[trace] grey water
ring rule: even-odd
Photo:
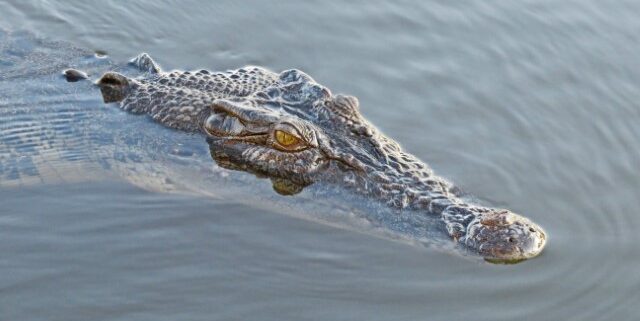
[[[640,105],[640,2],[631,0],[445,1],[182,1],[143,1],[132,2],[48,1],[0,1],[0,165],[0,274],[0,320],[640,320],[640,233]],[[166,69],[228,69],[257,64],[277,71],[298,67],[335,92],[358,96],[363,114],[381,130],[467,192],[492,205],[513,209],[542,225],[550,236],[543,255],[516,265],[494,265],[465,259],[445,251],[319,222],[308,218],[352,215],[349,201],[334,197],[316,201],[312,207],[298,204],[303,198],[276,196],[266,181],[215,167],[198,137],[166,129],[145,118],[130,115],[103,104],[89,83],[65,84],[59,74],[66,63],[95,72],[112,68],[141,52],[147,52]],[[107,59],[90,56],[92,52],[106,53]]]

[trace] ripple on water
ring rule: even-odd
[[[116,137],[106,138],[89,129],[125,126],[127,130],[159,134],[153,147],[167,151],[166,159],[185,158],[174,181],[205,194],[246,202],[241,206],[136,191],[120,186],[81,186],[1,191],[0,264],[13,279],[0,278],[9,315],[21,320],[28,313],[71,319],[90,310],[104,317],[149,315],[157,319],[237,318],[290,319],[414,319],[445,320],[455,319],[632,320],[638,315],[638,203],[640,153],[638,36],[638,1],[548,0],[532,2],[443,1],[349,4],[301,2],[293,4],[213,2],[169,8],[165,3],[145,1],[126,6],[119,3],[36,4],[28,2],[0,3],[0,12],[7,12],[0,25],[24,26],[92,48],[106,48],[118,62],[146,50],[169,68],[205,67],[225,70],[250,63],[278,69],[301,68],[334,91],[358,95],[363,113],[386,133],[470,193],[492,205],[508,207],[539,222],[550,236],[546,251],[536,259],[513,266],[478,264],[439,252],[297,220],[264,210],[269,183],[246,176],[230,178],[187,160],[204,156],[196,143],[192,157],[172,147],[195,141],[169,131],[166,136],[128,115],[106,109],[76,110],[68,105],[68,96],[93,109],[94,96],[55,87],[61,70],[70,67],[56,60],[61,51],[20,41],[7,48],[7,34],[0,31],[0,103],[0,167],[11,149],[10,167],[0,169],[0,185],[4,186],[8,174],[35,167],[26,159],[14,156],[40,147],[49,160],[66,151],[78,162],[85,162],[73,149],[78,128],[97,145],[124,145],[131,140]],[[60,161],[47,165],[61,175],[101,175]],[[26,71],[18,59],[27,54],[38,69]],[[45,135],[57,143],[34,145],[32,139]],[[19,111],[37,106],[47,111],[33,115]],[[314,209],[334,209],[330,198]],[[299,209],[286,198],[283,212]],[[93,51],[81,54],[85,63],[92,64]],[[41,77],[39,81],[20,81],[21,77]],[[340,201],[339,207],[348,213],[350,204]],[[68,293],[49,295],[50,288]],[[144,171],[157,174],[156,164]],[[32,160],[40,170],[47,166]],[[254,198],[255,208],[246,204]]]

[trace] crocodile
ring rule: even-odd
[[[398,144],[381,133],[360,114],[358,100],[351,96],[333,94],[301,71],[293,70],[275,73],[261,67],[248,67],[226,72],[213,72],[205,70],[164,72],[148,55],[140,55],[130,64],[116,63],[106,56],[63,42],[44,40],[27,33],[0,31],[0,190],[37,184],[81,183],[86,181],[125,180],[138,187],[161,192],[175,192],[209,196],[220,199],[242,197],[244,202],[274,209],[285,214],[425,245],[438,247],[499,263],[515,262],[538,255],[545,245],[546,235],[540,227],[523,217],[506,210],[493,209],[482,206],[444,179],[435,176],[430,168],[415,157],[403,152]],[[150,115],[157,123],[141,117],[132,117],[113,108],[98,108],[101,99],[134,113]],[[254,176],[268,178],[277,193],[296,197],[279,197],[263,189],[264,183],[255,181]],[[177,129],[173,131],[164,130],[158,123]]]
[[[284,195],[295,195],[311,184],[320,183],[335,186],[398,211],[412,211],[434,219],[455,244],[490,261],[505,263],[516,262],[537,256],[545,247],[547,236],[541,227],[525,217],[508,210],[473,204],[455,185],[433,173],[432,169],[418,158],[404,151],[398,143],[383,134],[362,116],[358,99],[353,96],[333,93],[304,72],[294,69],[277,73],[255,65],[222,72],[205,70],[164,72],[148,54],[141,54],[130,62],[145,73],[140,77],[129,77],[115,71],[106,72],[96,82],[105,103],[114,103],[127,112],[146,115],[165,126],[181,131],[201,134],[206,138],[212,158],[223,168],[247,172],[271,179],[275,191]],[[70,75],[83,75],[78,72],[66,72]]]

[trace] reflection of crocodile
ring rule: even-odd
[[[437,217],[452,238],[466,248],[490,260],[515,261],[533,257],[540,253],[545,244],[546,236],[542,229],[528,219],[508,211],[469,205],[464,202],[448,182],[433,175],[429,167],[413,156],[402,151],[398,144],[382,134],[362,117],[358,110],[358,100],[353,96],[335,95],[299,70],[288,70],[278,74],[258,67],[249,67],[227,72],[211,72],[204,70],[193,72],[162,72],[148,55],[143,54],[132,60],[134,64],[148,72],[142,79],[129,78],[114,72],[105,73],[98,82],[105,102],[118,102],[124,110],[135,113],[147,114],[164,125],[181,130],[206,133],[213,158],[223,167],[245,171],[270,178],[276,191],[282,194],[295,194],[314,182],[323,182],[344,187],[396,209],[413,209],[432,217]]]

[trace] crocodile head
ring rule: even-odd
[[[288,195],[298,193],[306,186],[318,181],[326,181],[346,186],[385,202],[395,208],[429,209],[430,213],[449,218],[445,223],[450,235],[465,247],[493,262],[513,262],[537,256],[544,246],[546,237],[542,229],[524,217],[505,211],[495,212],[457,205],[438,209],[437,200],[457,199],[447,182],[434,176],[429,168],[415,157],[402,151],[398,144],[380,133],[361,116],[357,99],[351,96],[334,95],[307,75],[297,70],[288,70],[280,74],[278,82],[266,89],[248,96],[215,100],[201,120],[203,131],[207,134],[212,156],[221,166],[271,178],[275,191]],[[460,211],[450,214],[454,208],[465,208],[463,216]]]
[[[331,173],[350,171],[360,172],[364,170],[363,165],[355,159],[357,139],[349,138],[353,134],[350,127],[341,125],[348,116],[357,116],[357,100],[353,97],[337,95],[333,97],[328,89],[316,83],[308,75],[296,70],[289,70],[280,74],[278,83],[265,90],[249,96],[226,99],[217,99],[211,104],[209,112],[202,121],[203,130],[207,134],[213,157],[222,166],[233,169],[242,170],[273,179],[276,191],[283,194],[291,194],[320,179],[327,179]],[[337,116],[344,117],[337,121]]]

